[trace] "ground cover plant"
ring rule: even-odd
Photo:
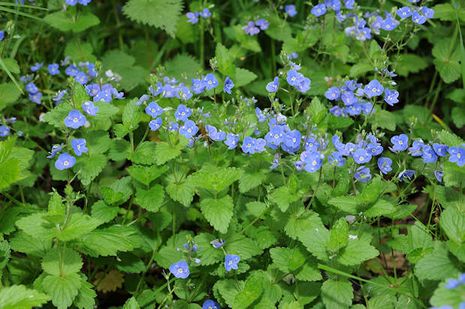
[[[0,1],[0,308],[432,308],[465,308],[465,48],[464,41],[465,1],[393,0],[250,1],[114,0]]]

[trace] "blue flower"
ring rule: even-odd
[[[187,120],[179,129],[179,133],[189,139],[196,135],[199,129],[198,128],[195,123],[191,120]]]
[[[349,106],[354,104],[358,102],[358,100],[355,96],[353,92],[346,92],[348,91],[341,93],[341,99],[346,106]]]
[[[344,0],[344,4],[347,9],[353,9],[355,4],[355,0]]]
[[[460,167],[465,165],[465,149],[461,147],[449,147],[448,151],[450,155],[449,158],[449,162],[451,162],[455,163]]]
[[[300,131],[296,130],[287,131],[283,138],[283,142],[281,146],[283,150],[289,153],[294,153],[298,151],[300,147],[301,138],[302,138]]]
[[[82,103],[81,108],[82,106],[83,111],[87,114],[91,116],[95,116],[97,113],[99,109],[94,103],[90,101],[85,101],[87,102]]]
[[[433,149],[438,156],[443,157],[447,155],[448,151],[448,146],[441,144],[437,143],[433,143],[432,148],[433,146]]]
[[[427,21],[427,18],[422,14],[418,11],[417,10],[412,13],[412,20],[414,23],[422,25],[423,24]]]
[[[400,152],[406,150],[408,147],[408,136],[405,134],[401,134],[399,135],[394,136],[391,138],[391,142],[393,145],[394,146],[389,149],[394,152]]]
[[[192,112],[192,110],[184,105],[182,104],[180,104],[177,108],[176,112],[175,113],[175,118],[179,121],[184,121],[188,120],[188,117],[191,116]]]
[[[36,63],[32,66],[31,66],[30,70],[33,72],[37,72],[38,71],[42,68],[43,64],[44,63]]]
[[[199,14],[196,12],[190,12],[186,13],[186,15],[187,19],[188,17],[188,22],[192,24],[197,24],[199,20]]]
[[[425,145],[422,149],[422,158],[425,164],[426,163],[434,163],[437,161],[438,157],[431,146],[429,145]]]
[[[88,148],[86,146],[86,140],[82,138],[77,138],[79,139],[74,139],[71,141],[71,145],[74,151],[77,156],[81,156],[83,153],[87,153],[88,152]]]
[[[399,180],[404,181],[408,180],[411,181],[415,176],[416,172],[413,170],[409,170],[407,169],[398,174],[398,178]]]
[[[408,150],[409,154],[414,157],[417,157],[422,156],[423,152],[423,148],[425,145],[422,139],[417,139],[413,141],[412,145]]]
[[[178,123],[171,121],[168,126],[168,130],[171,131],[176,131],[180,128],[179,127]]]
[[[150,121],[149,123],[149,127],[151,131],[156,131],[161,127],[162,123],[162,118],[159,117],[155,119]]]
[[[370,161],[372,158],[371,154],[364,149],[362,148],[358,148],[352,155],[352,156],[354,160],[357,164],[362,164],[370,162]]]
[[[435,170],[434,173],[434,175],[438,182],[442,183],[443,177],[443,171],[437,170]]]
[[[265,141],[266,139],[267,144],[270,148],[275,149],[281,144],[284,133],[283,127],[279,125],[274,125],[271,129],[265,136]]]
[[[311,14],[317,17],[319,17],[327,13],[326,5],[322,3],[315,6],[311,9]]]
[[[372,176],[369,168],[368,168],[364,166],[360,166],[356,171],[354,175],[354,178],[358,181],[364,183],[365,183],[371,180]]]
[[[246,34],[250,35],[251,36],[257,35],[260,31],[260,30],[255,24],[253,21],[249,21],[246,26],[245,26],[242,28]]]
[[[208,8],[204,8],[200,13],[199,11],[199,14],[201,17],[205,19],[211,17],[211,13],[209,9]]]
[[[311,81],[300,73],[293,69],[288,71],[286,80],[289,84],[290,85],[296,88],[299,92],[304,93],[308,91],[310,89]]]
[[[148,104],[148,105],[145,109],[146,114],[147,114],[153,118],[156,118],[163,114],[163,110],[156,102],[152,102]]]
[[[55,157],[57,153],[59,153],[63,148],[63,144],[55,144],[54,146],[53,144],[51,151],[50,151],[48,156],[46,157],[50,159]]]
[[[65,69],[65,73],[66,75],[74,77],[75,76],[80,72],[78,68],[74,65],[70,65]]]
[[[222,141],[226,139],[226,133],[221,131],[218,131],[216,127],[209,125],[207,125],[206,128],[207,133],[212,140],[217,141]]]
[[[41,92],[36,92],[38,93],[30,94],[29,93],[29,98],[32,102],[40,105],[41,104],[42,94]]]
[[[78,0],[79,4],[86,6],[93,0]]]
[[[0,42],[4,40],[5,35],[5,31],[3,30],[1,30],[0,33]]]
[[[256,21],[255,24],[258,27],[262,30],[267,30],[269,26],[269,22],[267,20],[263,19],[260,19]]]
[[[76,110],[71,110],[68,115],[64,120],[65,125],[66,127],[76,129],[85,125],[86,121],[86,117],[83,115],[82,115],[80,111]]]
[[[315,151],[305,151],[301,153],[300,158],[304,163],[304,169],[308,172],[312,173],[317,171],[321,168],[322,164],[322,156],[319,152]]]
[[[224,245],[225,241],[222,239],[216,239],[210,242],[210,243],[215,249],[219,249],[220,248]]]
[[[384,88],[376,79],[371,81],[364,87],[364,92],[368,98],[376,97],[381,95],[383,93],[384,89]]]
[[[232,254],[227,254],[225,257],[224,266],[227,272],[228,272],[234,269],[235,270],[239,269],[238,268],[238,264],[240,260],[240,256]]]
[[[60,154],[56,162],[55,163],[55,167],[59,170],[63,170],[71,168],[75,165],[76,161],[75,157],[74,157],[67,153],[63,153],[61,154]]]
[[[392,171],[392,161],[390,158],[386,157],[380,157],[377,162],[378,167],[383,174],[387,174]]]
[[[50,75],[55,76],[53,75],[58,75],[60,73],[59,68],[59,64],[55,63],[51,64],[49,64],[48,67],[48,71]]]
[[[412,9],[411,11],[410,7],[405,6],[400,8],[396,11],[397,15],[402,19],[404,19],[410,17],[412,14]]]
[[[336,151],[334,152],[332,152],[328,157],[328,162],[332,165],[334,165],[340,167],[345,165],[346,161],[345,159],[340,152]]]
[[[386,88],[384,94],[384,100],[388,105],[392,106],[398,103],[399,101],[398,99],[399,93],[398,91],[389,89]]]
[[[35,84],[33,83],[35,82],[30,82],[25,86],[25,90],[30,94],[34,94],[38,92],[39,92],[39,90]]]
[[[216,302],[212,300],[209,299],[205,301],[202,306],[202,309],[221,309],[219,304]]]
[[[235,149],[237,146],[239,142],[239,135],[230,133],[229,132],[226,136],[226,140],[224,142],[227,147],[228,145],[228,149]]]
[[[8,126],[4,125],[0,125],[0,137],[5,137],[10,135],[10,128]]]
[[[394,30],[399,24],[399,23],[390,13],[386,14],[386,18],[383,21],[381,27],[383,30],[390,31]]]
[[[248,136],[244,138],[242,145],[242,151],[247,154],[253,154],[255,151],[255,139],[249,136]]]
[[[297,15],[297,13],[296,6],[292,4],[288,5],[287,4],[284,8],[285,11],[288,16],[293,17]]]
[[[177,278],[185,279],[189,277],[190,273],[188,265],[186,261],[184,260],[180,260],[182,261],[179,261],[170,265],[169,269],[172,274]]]
[[[181,84],[177,89],[176,97],[177,97],[182,100],[185,101],[189,100],[193,96],[189,88]]]
[[[229,94],[231,94],[232,88],[233,90],[234,85],[233,81],[227,76],[225,79],[223,90],[225,92]]]
[[[139,106],[143,104],[149,100],[150,98],[150,96],[146,94],[145,94],[141,96],[136,103],[137,106]]]
[[[88,81],[88,75],[87,77],[86,73],[80,71],[80,72],[77,73],[74,77],[77,82],[82,85],[85,85]]]
[[[204,77],[204,81],[206,90],[210,90],[215,88],[219,85],[218,81],[213,73],[209,73]]]
[[[266,88],[267,92],[272,93],[276,93],[278,91],[279,87],[279,78],[277,77],[275,77],[272,82],[269,82],[266,86]]]
[[[203,79],[192,79],[192,88],[191,86],[192,91],[196,94],[200,94],[201,93],[205,90],[206,86],[206,84]]]
[[[420,7],[420,12],[428,19],[430,19],[434,17],[434,10],[430,8],[426,7],[422,6],[424,7]]]
[[[330,87],[325,93],[325,97],[329,100],[334,101],[339,99],[340,97],[340,89],[337,87]]]
[[[79,0],[66,0],[65,3],[70,6],[74,6],[77,5],[78,1]]]

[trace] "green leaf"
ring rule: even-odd
[[[435,44],[433,48],[432,53],[435,58],[433,62],[442,79],[443,79],[445,83],[451,83],[455,81],[460,78],[461,74],[461,68],[459,63],[460,57],[459,50],[453,46],[455,45],[451,43],[451,39],[442,39]]]
[[[97,296],[97,295],[93,288],[93,285],[88,282],[87,282],[85,278],[82,278],[81,283],[81,287],[79,288],[79,292],[77,296],[74,301],[74,304],[77,308],[82,309],[90,309],[95,308],[95,300]]]
[[[55,127],[55,128],[62,129],[65,127],[64,123],[64,119],[73,108],[70,104],[69,104],[65,102],[61,104],[60,104],[48,112],[44,115],[43,116],[43,121]]]
[[[232,77],[236,77],[236,69],[235,62],[234,64],[235,59],[234,55],[224,46],[220,43],[218,43],[216,47],[215,53],[215,57],[217,62],[218,69],[223,75]]]
[[[262,286],[263,281],[262,276],[252,274],[246,281],[243,290],[236,294],[232,307],[234,309],[248,308],[255,300],[259,299],[263,291],[263,284]]]
[[[391,112],[385,110],[379,109],[375,111],[374,116],[372,119],[372,122],[374,126],[374,129],[379,128],[386,129],[390,131],[394,131],[396,128],[396,119],[395,115]]]
[[[96,61],[96,57],[92,55],[93,49],[91,44],[87,42],[82,42],[78,39],[74,39],[74,40],[69,41],[66,46],[64,53],[65,56],[69,56],[73,61],[77,63],[81,61],[90,61],[94,62]]]
[[[230,307],[232,307],[236,296],[239,292],[243,290],[245,285],[244,281],[240,281],[231,279],[222,279],[224,280],[220,280],[215,283],[213,289],[225,300],[226,304]]]
[[[76,171],[78,177],[84,186],[89,186],[92,182],[103,170],[107,164],[107,159],[105,155],[101,154],[88,155],[90,156],[84,155],[78,158],[76,164],[73,168],[74,171]]]
[[[29,235],[24,232],[19,232],[15,234],[14,238],[10,239],[10,245],[12,250],[19,252],[25,253],[32,256],[42,256],[50,249],[52,244],[51,240],[45,240],[41,238],[35,238]]]
[[[324,282],[321,288],[321,294],[323,302],[327,309],[339,309],[348,308],[352,304],[353,294],[353,289],[351,283],[347,281],[342,281],[330,279]]]
[[[131,100],[131,101],[127,103],[125,107],[122,115],[122,119],[123,125],[127,130],[129,132],[135,131],[134,130],[138,127],[143,115],[139,110],[139,106],[135,104],[135,100]]]
[[[123,13],[130,19],[140,23],[156,27],[166,31],[170,35],[174,37],[176,30],[176,26],[181,14],[183,7],[183,2],[180,0],[130,0],[123,6]]]
[[[359,77],[364,75],[364,74],[373,70],[373,66],[369,63],[365,62],[361,62],[356,64],[355,64],[351,67],[350,72],[350,76],[355,77]]]
[[[140,307],[135,297],[132,297],[126,301],[123,307],[123,309],[139,309]]]
[[[330,199],[328,202],[329,204],[334,206],[340,210],[346,213],[351,214],[355,214],[358,212],[357,208],[360,203],[359,202],[355,197],[351,196],[338,196],[340,197],[335,197]]]
[[[441,131],[437,133],[437,134],[440,141],[445,144],[449,146],[459,146],[465,143],[465,141],[460,137],[451,132],[444,130]]]
[[[131,166],[127,169],[129,173],[132,178],[147,186],[149,186],[151,182],[159,177],[163,174],[169,169],[168,166],[160,166],[162,167],[154,166],[146,166],[135,165]]]
[[[163,204],[164,200],[164,191],[162,185],[157,184],[148,190],[138,189],[136,195],[135,203],[139,205],[143,208],[149,211],[153,212],[157,212]]]
[[[287,41],[292,38],[292,31],[290,27],[289,23],[282,19],[277,15],[273,15],[268,18],[270,24],[267,30],[265,31],[267,35],[276,40],[281,41]]]
[[[358,265],[365,261],[373,258],[379,255],[379,253],[374,247],[370,245],[370,238],[368,237],[353,235],[349,235],[349,239],[346,247],[342,251],[342,252],[338,258],[338,262],[344,265],[349,266],[353,266]]]
[[[461,243],[465,242],[465,213],[457,208],[451,206],[444,210],[441,215],[440,220],[440,225],[450,240],[452,240],[457,243]]]
[[[336,252],[341,249],[347,246],[348,242],[349,242],[348,238],[349,234],[349,226],[347,222],[344,218],[341,218],[335,223],[330,231],[330,235],[329,240],[327,245],[327,249],[331,252]]]
[[[36,307],[40,307],[44,304],[49,300],[48,296],[33,289],[29,289],[22,285],[15,285],[8,287],[3,287],[0,291],[0,308],[5,309],[30,309]]]
[[[78,294],[82,281],[79,275],[75,273],[64,276],[47,275],[42,281],[42,287],[45,292],[51,297],[53,305],[60,309],[70,307]]]
[[[77,273],[81,270],[83,263],[80,255],[75,251],[69,248],[54,248],[47,253],[44,257],[42,263],[42,269],[47,273],[51,275],[58,276],[65,276],[71,274]]]
[[[76,33],[81,32],[91,27],[98,25],[100,21],[97,16],[88,11],[82,11],[75,16],[67,11],[61,11],[52,13],[44,17],[44,21],[53,27],[59,30],[64,32],[71,31]]]
[[[105,186],[100,189],[102,196],[105,202],[110,205],[117,204],[121,204],[127,201],[130,197],[132,193],[131,181],[131,177],[124,177],[117,180],[115,180],[111,185]]]
[[[156,144],[154,156],[155,157],[155,161],[157,165],[161,165],[176,158],[177,157],[181,154],[183,149],[187,146],[188,141],[184,138],[181,138],[177,144],[171,144],[164,142],[160,142]]]
[[[251,83],[253,81],[257,78],[257,75],[254,73],[248,70],[241,68],[236,68],[235,77],[235,87],[241,87]]]
[[[418,261],[418,262],[415,266],[415,273],[417,277],[421,280],[440,280],[449,278],[457,276],[459,273],[459,271],[454,264],[448,255],[448,251],[445,245],[438,243],[435,247],[433,252],[428,254]]]
[[[111,227],[95,230],[78,239],[79,246],[88,254],[92,256],[112,256],[116,255],[118,251],[125,252],[130,251],[137,247],[138,245],[134,239],[135,231],[129,227],[117,225],[109,226]]]
[[[77,239],[89,233],[94,229],[102,223],[96,219],[86,215],[78,213],[74,213],[69,220],[62,230],[56,230],[56,236],[59,240],[64,241],[68,241],[72,240]]]
[[[449,3],[446,3],[442,4],[438,4],[433,7],[434,11],[434,18],[436,18],[442,21],[456,21],[457,17],[463,21],[465,21],[465,11],[461,8],[454,8],[453,4]]]
[[[156,147],[157,147],[155,143],[153,142],[146,141],[139,144],[134,152],[131,154],[130,159],[133,162],[137,164],[144,164],[151,165],[156,163],[157,159],[154,155]]]
[[[168,194],[174,201],[178,202],[187,207],[191,204],[193,199],[194,193],[194,186],[187,180],[176,181],[176,180],[171,174],[167,178],[169,182],[165,189]]]
[[[429,64],[427,58],[423,57],[413,54],[401,54],[395,58],[395,67],[396,73],[402,76],[407,76],[411,73],[417,73],[427,68]]]
[[[45,213],[36,213],[20,219],[16,223],[16,225],[27,234],[35,238],[39,238],[45,240],[51,240],[54,236],[54,228],[55,230],[54,224],[48,222],[45,218]]]
[[[18,64],[16,60],[13,58],[6,58],[2,59],[4,64],[5,64],[6,69],[12,73],[18,74],[20,73],[20,69]],[[3,67],[2,69],[4,70]]]
[[[289,187],[290,186],[284,186],[276,189],[268,195],[269,200],[276,204],[282,212],[286,212],[289,207],[291,203],[295,202],[300,199],[300,195],[292,191]]]
[[[202,68],[198,61],[190,55],[186,54],[177,54],[173,59],[169,61],[165,64],[167,76],[171,76],[177,79],[189,79],[197,75],[202,69]]]
[[[235,181],[239,180],[243,172],[242,170],[237,168],[231,167],[219,167],[211,165],[205,165],[202,169],[194,173],[191,177],[191,183],[197,187],[218,193],[224,190],[234,183]]]
[[[239,180],[239,190],[241,193],[245,193],[257,187],[263,183],[267,176],[266,171],[257,171],[259,172],[251,173],[244,173]]]
[[[1,84],[0,85],[0,111],[18,100],[21,94],[20,90],[12,83],[3,83]]]
[[[321,275],[319,271],[316,267],[316,265],[313,266],[308,263],[312,259],[307,256],[309,254],[298,248],[278,248],[280,247],[270,249],[270,254],[274,264],[278,267],[278,269],[285,273],[294,273],[299,280],[314,281],[321,280]]]
[[[462,107],[455,107],[452,109],[451,116],[454,123],[457,128],[461,128],[461,127],[465,126],[465,109]]]
[[[202,213],[210,224],[218,231],[222,233],[226,233],[228,229],[230,221],[233,215],[233,210],[234,206],[232,198],[228,195],[218,199],[206,198],[208,199],[201,199],[200,206]]]

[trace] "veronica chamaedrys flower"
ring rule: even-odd
[[[53,75],[58,75],[60,73],[59,68],[59,64],[55,63],[53,63],[48,65],[48,71],[50,75],[55,76]]]
[[[340,96],[340,90],[339,88],[334,86],[335,87],[331,87],[325,92],[325,96],[328,100],[335,101],[333,100],[338,100]]]
[[[77,5],[78,1],[79,0],[65,0],[65,3],[70,6],[74,6]]]
[[[399,135],[394,136],[391,138],[391,142],[393,145],[394,146],[389,149],[394,152],[400,152],[406,150],[408,147],[408,136],[405,134],[401,134]]]
[[[10,128],[8,126],[4,125],[0,125],[0,137],[5,137],[10,135]]]
[[[177,108],[174,115],[175,115],[176,120],[180,121],[184,121],[188,120],[188,117],[191,116],[192,112],[192,110],[186,106],[182,104],[180,104]]]
[[[460,167],[465,165],[465,148],[459,147],[449,147],[448,151],[450,156],[449,157],[449,162],[451,162],[455,163]]]
[[[443,171],[437,170],[436,170],[432,173],[434,173],[434,175],[438,182],[442,183],[443,179]]]
[[[255,149],[255,139],[249,136],[248,136],[244,138],[242,145],[242,151],[247,154],[253,154]]]
[[[213,73],[209,73],[204,77],[204,81],[206,90],[210,90],[215,88],[219,85],[218,81]]]
[[[292,4],[288,5],[285,5],[284,9],[287,15],[291,17],[293,17],[297,15],[297,13],[296,6]]]
[[[423,148],[425,145],[422,139],[417,139],[413,141],[412,146],[408,148],[408,152],[410,156],[417,157],[422,156],[423,150]]]
[[[224,85],[223,87],[223,91],[229,94],[231,94],[232,90],[234,86],[234,83],[228,75],[225,79]]]
[[[433,163],[437,162],[438,158],[431,145],[425,145],[422,149],[422,158],[425,164],[426,163]]]
[[[384,88],[379,82],[377,79],[370,81],[364,88],[364,92],[367,97],[370,98],[379,96],[384,92]]]
[[[416,172],[415,170],[411,170],[407,169],[399,173],[398,178],[399,180],[404,181],[409,180],[407,181],[412,181],[416,174]]]
[[[418,10],[414,10],[412,14],[411,18],[413,22],[420,25],[424,24],[427,20],[427,18]]]
[[[332,152],[328,157],[328,162],[332,165],[340,167],[345,165],[346,160],[342,155],[340,152],[336,151],[334,152]]]
[[[445,144],[433,143],[432,148],[433,146],[433,149],[438,156],[443,157],[447,155],[448,151],[448,146],[444,145]]]
[[[35,64],[31,66],[30,70],[33,72],[37,72],[38,71],[42,68],[43,64],[44,63],[35,63]]]
[[[208,299],[203,303],[202,308],[203,309],[221,309],[220,305],[216,302],[212,300]]]
[[[63,153],[59,155],[58,158],[55,163],[55,167],[59,170],[63,170],[71,168],[75,165],[76,161],[75,157],[67,153]]]
[[[189,23],[193,24],[197,24],[199,20],[199,13],[197,12],[190,12],[186,13],[186,15],[187,18]]]
[[[392,171],[392,161],[390,158],[386,157],[379,157],[377,163],[378,167],[382,173],[383,174],[387,174]]]
[[[0,33],[0,42],[4,40],[5,35],[5,31],[3,30],[1,30]]]
[[[215,249],[219,249],[220,248],[224,245],[225,241],[222,239],[216,239],[210,242],[210,243]]]
[[[209,125],[207,125],[206,128],[207,133],[212,140],[217,141],[222,141],[226,139],[226,133],[221,131],[218,131],[216,127]]]
[[[153,118],[156,118],[163,114],[163,109],[155,102],[150,102],[145,109],[146,114],[147,114]]]
[[[278,91],[279,87],[279,79],[280,78],[276,77],[272,81],[267,84],[266,87],[267,92],[272,93],[276,93]]]
[[[404,7],[402,7],[397,10],[396,13],[401,19],[405,19],[411,16],[412,15],[412,11],[410,7],[406,6]]]
[[[195,136],[199,130],[195,123],[191,120],[187,120],[179,129],[179,133],[189,139]]]
[[[88,84],[87,83],[89,80],[88,81],[88,77],[86,73],[79,71],[74,77],[77,82],[82,85]]]
[[[289,153],[294,153],[298,151],[299,150],[302,136],[299,130],[292,130],[287,132],[286,132],[283,138],[283,143],[281,144],[281,148],[285,151]]]
[[[356,171],[354,175],[354,178],[358,181],[364,183],[365,183],[371,180],[372,176],[369,168],[364,166],[360,166]]]
[[[76,129],[85,125],[86,121],[86,116],[82,115],[80,111],[76,110],[71,110],[68,115],[64,120],[65,126],[69,128]]]
[[[82,106],[83,111],[87,114],[91,116],[95,116],[97,113],[99,109],[94,103],[90,101],[85,101],[87,102],[82,103],[81,108]]]
[[[71,141],[71,145],[74,151],[74,152],[77,156],[81,156],[83,153],[87,153],[88,152],[88,148],[86,146],[86,140],[82,138],[76,138],[78,139],[74,139]]]
[[[341,99],[346,106],[349,106],[354,104],[358,102],[358,98],[356,97],[352,91],[346,91],[342,93],[340,97],[341,97]]]
[[[187,263],[185,260],[181,260],[177,262],[170,265],[169,269],[172,274],[177,278],[184,279],[188,278],[190,274],[189,268]]]
[[[224,266],[227,272],[228,272],[234,269],[235,270],[239,269],[238,268],[238,264],[240,260],[240,256],[232,254],[227,254],[225,257]]]
[[[384,92],[384,100],[388,105],[392,106],[398,103],[399,101],[398,99],[399,93],[398,91],[389,89],[386,88]]]
[[[234,149],[238,146],[239,140],[239,136],[238,134],[228,133],[224,142],[227,147],[228,145],[228,149]]]
[[[255,22],[251,21],[249,21],[246,26],[243,27],[242,29],[243,29],[245,33],[251,36],[257,35],[260,31],[260,29],[256,26]]]
[[[255,22],[255,25],[260,28],[260,30],[267,30],[269,26],[269,22],[267,20],[263,19],[260,19]]]
[[[184,101],[186,101],[192,98],[193,95],[189,88],[185,86],[182,84],[181,84],[177,87],[176,96],[176,97]]]
[[[34,82],[28,82],[30,83],[26,84],[25,89],[29,94],[34,94],[38,92],[39,92],[39,90],[37,86],[36,86]]]
[[[163,120],[162,122],[162,118],[159,117],[155,119],[150,121],[149,123],[149,127],[151,131],[156,131],[161,127]]]
[[[381,25],[381,27],[383,30],[390,31],[394,30],[399,25],[399,21],[396,20],[390,13],[386,14],[386,17],[383,21]]]
[[[322,3],[315,6],[311,9],[311,14],[317,17],[319,17],[325,14],[326,14],[327,10],[326,5]]]
[[[321,168],[322,164],[322,160],[321,155],[319,152],[313,151],[304,151],[303,153],[302,151],[300,158],[304,163],[304,167],[305,171],[312,173],[317,171]]]
[[[62,144],[55,144],[54,146],[53,144],[51,151],[50,151],[48,156],[46,157],[50,159],[55,157],[57,153],[61,151],[63,149],[64,145]]]
[[[41,92],[36,92],[38,93],[30,94],[29,93],[29,97],[30,101],[39,105],[41,104],[42,96],[43,96]]]
[[[354,160],[357,164],[362,164],[370,162],[370,161],[372,158],[371,154],[369,152],[362,148],[358,148],[352,155],[352,156]]]

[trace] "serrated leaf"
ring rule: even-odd
[[[169,34],[174,37],[176,30],[176,26],[181,14],[183,7],[183,2],[180,0],[129,0],[123,8],[123,13],[129,18],[137,22],[159,28],[166,31]]]
[[[125,252],[133,250],[137,245],[133,238],[136,232],[132,229],[124,226],[114,225],[107,228],[99,229],[91,232],[85,235],[78,240],[79,246],[88,254],[92,256],[112,256],[116,255],[118,251]]]
[[[174,145],[164,142],[160,142],[156,144],[154,156],[156,164],[161,165],[169,161],[174,159],[179,156],[182,152],[182,150],[186,147],[188,142],[186,138],[181,138],[178,143]]]
[[[56,230],[56,236],[59,240],[64,241],[68,241],[79,238],[89,233],[94,229],[102,223],[96,219],[86,215],[78,213],[73,213],[69,220],[66,224],[63,229]]]
[[[351,283],[347,281],[339,281],[331,279],[324,282],[321,288],[321,294],[323,302],[327,309],[339,309],[348,308],[352,304],[353,294],[353,289]]]
[[[146,166],[134,165],[132,166],[131,166],[127,169],[129,173],[132,178],[147,186],[150,185],[151,182],[159,177],[163,174],[169,169],[168,166],[161,166],[159,167],[154,165],[152,166]]]
[[[77,175],[82,184],[86,186],[90,185],[93,180],[102,172],[105,167],[107,163],[107,159],[105,155],[101,154],[94,154],[90,156],[82,156],[78,158],[76,164],[73,169],[79,175]]]
[[[169,182],[165,189],[168,194],[170,198],[177,202],[178,202],[187,207],[192,203],[194,194],[194,187],[189,181],[183,180],[185,181],[173,182]]]
[[[233,215],[233,210],[234,206],[232,198],[228,195],[227,195],[219,199],[211,199],[213,198],[202,199],[200,203],[200,208],[202,213],[210,224],[218,231],[222,233],[226,233],[228,229],[231,219]]]
[[[87,282],[85,278],[83,278],[81,282],[81,286],[79,290],[78,294],[74,301],[74,304],[77,308],[82,309],[91,309],[95,307],[95,302],[97,295],[95,291],[93,290],[93,286],[91,283]]]
[[[35,290],[29,289],[22,285],[12,285],[14,286],[4,287],[0,290],[0,308],[5,309],[30,309],[36,307],[40,307],[47,302],[50,298],[46,295]]]
[[[81,32],[91,27],[98,25],[100,21],[97,16],[88,11],[82,11],[75,16],[66,11],[59,11],[45,16],[44,21],[53,27],[59,30],[64,32],[71,31],[76,33]]]
[[[459,271],[450,258],[448,252],[447,248],[442,244],[437,243],[435,247],[433,252],[429,253],[419,260],[415,266],[415,273],[417,277],[421,280],[440,280],[454,277],[458,275]]]
[[[116,270],[112,270],[107,273],[100,272],[96,274],[95,278],[95,282],[97,291],[100,291],[104,293],[117,291],[117,289],[122,287],[122,284],[124,280],[123,274]]]
[[[444,210],[441,215],[440,220],[440,225],[442,229],[450,239],[457,243],[461,243],[465,242],[465,212],[461,211],[456,207],[451,206]]]
[[[60,309],[70,307],[78,294],[81,284],[82,280],[78,274],[73,273],[65,276],[61,276],[49,275],[45,276],[42,281],[42,287],[45,292],[51,297],[53,305]]]
[[[202,169],[191,175],[191,183],[197,187],[217,193],[223,191],[236,181],[240,179],[243,171],[240,169],[232,167],[219,167],[211,165],[205,165]]]
[[[70,274],[77,273],[81,270],[83,263],[81,258],[79,254],[75,251],[69,248],[52,248],[44,257],[42,261],[42,269],[47,273],[51,275],[60,276],[65,276]]]
[[[244,173],[239,180],[239,190],[241,193],[245,193],[255,188],[263,183],[267,176],[265,172],[263,171],[258,171],[260,172],[250,173]]]
[[[0,111],[18,100],[21,94],[20,90],[17,88],[15,84],[11,83],[3,83],[1,84],[0,85]]]
[[[202,68],[198,61],[190,55],[186,54],[177,54],[173,59],[169,61],[165,64],[166,68],[166,72],[167,76],[171,76],[177,79],[189,79],[195,76],[202,70]]]
[[[157,184],[148,190],[138,189],[136,195],[135,203],[139,205],[143,208],[152,212],[157,212],[163,204],[164,198],[164,191],[162,185]]]
[[[358,237],[354,239],[353,238],[349,238],[347,245],[342,251],[338,258],[338,262],[344,265],[351,266],[358,265],[365,261],[373,258],[379,255],[379,253],[374,247],[370,245],[370,238],[366,237],[360,237],[356,236]]]
[[[423,57],[413,54],[401,54],[395,58],[395,66],[396,72],[401,76],[407,76],[411,73],[417,73],[424,69],[428,67],[429,63],[428,64],[427,58]]]
[[[300,195],[292,191],[289,187],[290,186],[283,186],[276,189],[268,195],[269,200],[276,204],[282,212],[286,212],[289,207],[291,203],[295,202],[300,199]]]

